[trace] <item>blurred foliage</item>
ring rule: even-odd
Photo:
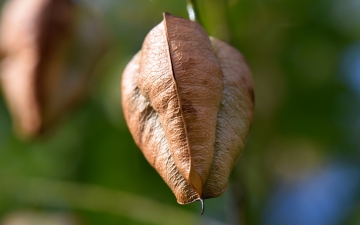
[[[232,174],[229,190],[221,197],[205,201],[206,207],[205,217],[198,217],[200,203],[184,206],[178,205],[171,191],[146,161],[134,143],[123,119],[120,102],[120,84],[121,74],[126,64],[139,49],[148,31],[162,20],[162,12],[167,11],[176,16],[187,17],[186,1],[146,0],[78,0],[76,4],[94,11],[102,21],[109,41],[108,50],[96,67],[94,83],[89,99],[64,121],[59,128],[46,138],[28,144],[19,140],[12,134],[11,121],[4,102],[0,100],[0,215],[5,218],[10,213],[25,209],[48,213],[64,213],[76,216],[82,224],[186,224],[285,224],[312,224],[316,225],[359,224],[360,196],[359,138],[360,130],[360,32],[359,1],[355,0],[201,0],[196,1],[200,18],[209,34],[229,42],[243,53],[252,69],[255,84],[256,112],[251,134],[244,152]]]

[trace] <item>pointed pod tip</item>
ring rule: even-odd
[[[165,18],[167,16],[171,16],[171,14],[167,12],[163,12],[163,17]]]
[[[205,199],[201,198],[198,200],[201,202],[201,206],[202,208],[200,214],[201,215],[203,215],[205,209],[204,200]]]

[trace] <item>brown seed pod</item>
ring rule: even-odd
[[[3,10],[0,26],[0,49],[2,60],[0,65],[1,85],[14,122],[14,127],[19,134],[26,138],[31,138],[45,132],[60,120],[64,114],[84,97],[87,89],[89,76],[94,65],[102,53],[104,40],[99,31],[99,27],[93,16],[74,5],[71,0],[9,0]]]
[[[137,53],[127,66],[122,76],[122,104],[126,121],[135,141],[149,162],[157,171],[172,190],[180,204],[187,204],[197,200],[216,197],[222,194],[227,188],[229,175],[245,144],[253,118],[254,102],[251,73],[242,55],[237,50],[225,43],[214,38],[210,38],[199,24],[182,18],[175,17],[165,13],[163,22],[151,30],[145,39],[141,51]]]

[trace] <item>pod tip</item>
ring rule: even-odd
[[[201,206],[202,207],[200,215],[202,215],[203,214],[205,209],[204,200],[203,198],[200,198]]]

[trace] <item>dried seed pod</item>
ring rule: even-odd
[[[1,85],[13,119],[15,128],[22,137],[30,138],[38,135],[49,129],[63,117],[64,113],[85,96],[91,71],[103,51],[104,45],[104,40],[99,31],[99,27],[93,16],[74,5],[71,0],[9,0],[3,10],[0,27],[0,49],[2,60],[0,65]]]
[[[216,197],[222,194],[227,188],[229,175],[244,146],[252,122],[254,105],[253,88],[251,73],[242,55],[237,50],[225,43],[214,38],[210,38],[199,24],[185,19],[175,17],[165,13],[163,21],[149,32],[143,44],[141,51],[137,53],[127,66],[122,76],[122,104],[126,121],[135,141],[149,162],[158,172],[174,193],[179,204],[187,204],[197,200]]]

